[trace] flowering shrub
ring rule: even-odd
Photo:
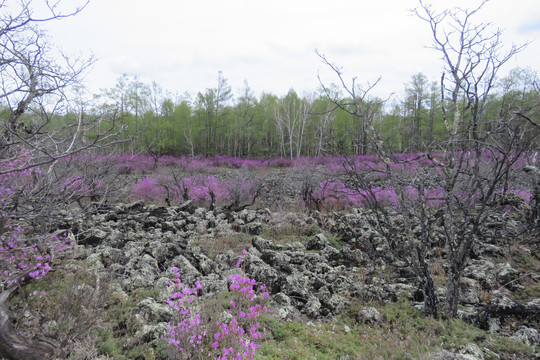
[[[180,202],[189,199],[195,203],[200,205],[207,204],[212,204],[219,201],[223,202],[228,200],[230,195],[228,182],[221,182],[212,176],[202,177],[204,176],[198,176],[190,178],[184,178],[174,183],[173,179],[163,176],[157,177],[147,177],[140,179],[133,188],[132,192],[135,197],[147,201],[158,203],[163,202],[166,196],[173,202]]]
[[[26,190],[31,189],[33,184],[32,172],[38,174],[40,173],[40,169],[31,166],[31,158],[29,152],[25,149],[19,149],[20,153],[18,157],[8,160],[0,161],[0,205],[6,202],[7,198],[11,197],[16,192],[20,192]],[[4,216],[5,214],[0,213],[0,216]],[[15,171],[17,169],[21,169],[23,170]],[[4,208],[0,207],[0,211]]]
[[[90,187],[86,184],[84,183],[83,179],[79,176],[73,176],[64,180],[63,185],[63,190],[69,192],[77,192],[83,194],[89,194],[90,192]]]
[[[32,188],[33,182],[33,174],[40,174],[39,168],[32,167],[30,154],[26,150],[20,149],[20,156],[13,160],[0,162],[0,172],[4,172],[0,177],[0,282],[7,285],[26,280],[25,276],[36,279],[43,278],[51,268],[49,264],[53,254],[63,252],[65,248],[71,246],[67,238],[58,233],[45,236],[29,236],[23,227],[14,222],[14,213],[6,208],[13,206],[9,202],[10,197],[16,193],[23,194],[27,190]]]
[[[132,193],[138,198],[153,202],[159,203],[163,201],[166,195],[166,189],[158,184],[160,183],[157,178],[146,177],[139,180],[133,188]]]
[[[256,181],[221,181],[213,176],[195,176],[174,180],[164,175],[143,178],[133,187],[133,194],[138,198],[152,202],[162,202],[166,199],[170,202],[179,202],[189,199],[199,206],[212,206],[217,203],[226,204],[236,203],[249,204],[260,189]],[[369,173],[369,179],[383,179],[388,176],[387,165],[375,155],[358,155],[349,158],[339,157],[312,158],[302,157],[294,160],[282,158],[266,160],[242,159],[224,155],[207,158],[190,158],[186,156],[176,157],[169,156],[160,158],[160,162],[169,166],[178,166],[188,170],[206,173],[220,171],[222,167],[235,168],[244,168],[293,167],[298,171],[311,171],[314,165],[325,167],[328,174],[344,174],[357,171]],[[343,208],[381,206],[397,208],[401,204],[400,195],[392,186],[375,186],[369,189],[351,189],[339,180],[332,181],[327,180],[320,183],[319,188],[312,192],[313,199],[326,208]],[[391,169],[406,177],[416,173],[426,166],[442,175],[441,164],[445,163],[447,154],[434,153],[430,159],[421,152],[404,154],[394,154],[394,162],[390,162]],[[445,190],[440,186],[424,189],[424,200],[428,208],[441,208],[448,199],[445,199]],[[470,206],[483,198],[483,193],[469,194],[456,189],[451,200],[459,202],[463,206]],[[401,189],[405,203],[419,201],[418,189],[413,186],[406,186]],[[467,162],[472,155],[467,153],[455,153],[458,159],[454,165],[468,167]],[[530,197],[530,192],[515,189],[507,191],[519,194],[528,204]],[[484,156],[486,162],[493,161],[487,152]]]
[[[223,200],[227,198],[229,193],[227,184],[220,182],[213,176],[209,176],[207,177],[198,177],[194,179],[185,179],[186,181],[190,180],[193,186],[190,189],[190,197],[195,203],[212,202]]]
[[[173,283],[177,290],[167,301],[167,306],[174,310],[176,317],[175,321],[169,322],[168,331],[168,342],[171,346],[173,353],[184,359],[200,359],[204,358],[223,359],[252,359],[259,347],[257,341],[262,338],[258,328],[259,324],[257,320],[261,313],[268,311],[260,302],[269,295],[264,285],[257,286],[256,281],[239,275],[228,277],[229,289],[228,293],[229,307],[222,312],[205,313],[205,305],[198,296],[203,286],[197,281],[193,289],[182,284],[178,268],[172,268],[177,280]],[[262,291],[262,296],[256,293]]]
[[[89,197],[98,196],[101,190],[103,184],[100,180],[96,179],[89,179],[85,180],[82,176],[70,176],[64,180],[61,189],[63,194],[67,196],[76,197],[80,198],[83,197]]]
[[[24,236],[25,230],[18,226],[8,225],[6,231],[0,237],[0,282],[8,285],[12,283],[22,282],[26,280],[25,276],[38,280],[47,274],[51,269],[49,263],[55,253],[61,255],[66,248],[72,248],[70,240],[65,235],[57,234],[46,236],[39,236],[32,238]]]
[[[302,169],[314,166],[325,167],[327,172],[331,174],[342,174],[349,170],[379,172],[386,172],[386,165],[377,155],[369,155],[310,157],[305,156],[293,159],[287,158],[259,159],[247,159],[235,157],[228,155],[219,155],[208,157],[192,157],[184,155],[177,156],[165,155],[157,157],[141,154],[137,155],[127,154],[110,155],[106,156],[97,154],[88,155],[84,154],[80,154],[66,157],[65,161],[76,158],[78,162],[83,162],[86,156],[90,156],[94,159],[101,158],[114,161],[119,170],[125,172],[135,172],[144,174],[157,168],[168,167],[179,167],[189,172],[200,173],[217,173],[223,168],[263,169],[268,168],[289,168]],[[445,158],[456,158],[456,166],[466,165],[471,159],[472,153],[455,152],[452,157],[450,153],[430,153],[431,157],[429,159],[423,151],[413,153],[397,153],[392,155],[393,160],[390,164],[392,170],[413,173],[423,166],[438,167],[437,163],[446,163]],[[523,154],[517,154],[510,159],[513,163],[513,168],[520,168],[527,164],[538,165],[540,159],[535,152]],[[492,152],[484,152],[481,156],[486,163],[492,163],[497,156]],[[436,163],[430,159],[435,157]]]
[[[135,171],[143,174],[149,171],[154,167],[155,163],[153,158],[149,155],[137,155],[125,154],[115,155],[115,161],[119,170],[122,172],[131,172]]]
[[[343,182],[338,180],[333,182],[327,181],[321,182],[319,188],[313,194],[314,197],[322,202],[326,208],[334,208],[368,207],[376,203],[381,206],[386,206],[396,208],[400,205],[399,197],[395,190],[391,187],[373,187],[369,190],[357,189],[356,190],[348,188]],[[428,208],[439,208],[443,206],[445,202],[445,190],[440,186],[424,190],[424,200]],[[452,198],[454,201],[458,201],[461,205],[468,204],[472,205],[482,198],[482,193],[471,194],[455,192]],[[407,186],[403,188],[404,202],[413,202],[419,200],[419,190],[412,186]],[[521,197],[528,205],[532,196],[530,191],[514,189],[506,191],[502,188],[501,192],[513,193]]]

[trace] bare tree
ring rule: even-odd
[[[502,66],[524,46],[513,46],[503,53],[500,30],[491,31],[490,24],[473,25],[473,17],[485,5],[486,0],[472,10],[455,9],[437,12],[420,0],[420,7],[414,12],[430,25],[434,42],[434,48],[443,54],[444,70],[441,80],[441,105],[449,141],[439,147],[431,147],[415,158],[397,158],[370,121],[366,121],[368,136],[372,139],[371,148],[384,165],[378,171],[384,175],[388,184],[386,190],[393,192],[397,202],[392,210],[382,202],[368,174],[355,168],[355,163],[349,159],[345,165],[350,179],[350,186],[363,196],[371,210],[363,213],[379,234],[383,244],[367,240],[362,245],[394,266],[412,269],[421,284],[426,312],[434,316],[438,313],[431,271],[427,261],[432,244],[442,242],[447,266],[448,281],[445,303],[445,314],[451,318],[457,315],[461,274],[466,266],[473,246],[490,234],[486,221],[500,208],[499,195],[505,184],[505,180],[539,133],[524,136],[526,122],[521,115],[489,117],[486,110],[491,101],[497,75]],[[371,118],[374,114],[369,92],[373,86],[363,90],[354,83],[348,85],[343,79],[341,70],[321,55],[321,59],[336,73],[351,100],[331,99],[336,106],[364,120]],[[420,161],[426,165],[409,171],[404,171],[408,166]]]
[[[323,113],[319,115],[319,120],[316,127],[315,132],[315,136],[317,140],[317,143],[315,151],[315,156],[319,157],[328,154],[330,149],[328,145],[331,135],[332,128],[335,118],[335,112],[331,111],[331,110],[328,106]]]
[[[362,130],[359,139],[355,139],[355,143],[353,143],[353,150],[355,154],[366,154],[370,148],[370,141],[378,143],[381,141],[380,137],[371,138],[368,135],[376,134],[374,124],[374,120],[388,99],[381,99],[371,96],[372,91],[380,81],[380,76],[374,83],[368,83],[365,87],[357,83],[356,78],[353,78],[351,84],[347,84],[343,76],[342,68],[331,62],[322,54],[316,51],[317,55],[321,58],[322,62],[330,68],[339,77],[339,82],[346,94],[345,98],[341,97],[340,93],[335,91],[324,84],[319,75],[319,81],[322,91],[333,104],[335,109],[338,108],[350,114],[355,118],[360,119]]]
[[[444,64],[444,71],[441,78],[442,109],[446,127],[451,136],[457,140],[463,135],[464,127],[470,130],[472,137],[477,129],[489,98],[488,94],[492,91],[495,84],[496,76],[502,66],[516,54],[522,50],[526,45],[512,45],[509,50],[503,53],[502,33],[501,29],[494,29],[491,23],[473,23],[474,16],[484,7],[488,0],[481,1],[479,5],[472,9],[463,9],[459,8],[437,12],[429,5],[420,0],[420,6],[412,11],[430,26],[433,40],[433,48],[441,53]],[[470,120],[465,124],[465,116]],[[459,104],[464,99],[464,105]],[[448,102],[444,101],[449,98]]]
[[[445,201],[448,205],[443,218],[450,271],[446,300],[446,315],[455,316],[457,312],[460,278],[473,246],[480,238],[492,203],[504,180],[527,146],[527,142],[521,143],[524,122],[514,117],[491,119],[486,117],[486,108],[490,101],[498,73],[503,65],[526,46],[512,45],[507,51],[503,51],[502,32],[488,23],[473,23],[474,16],[487,4],[485,0],[471,10],[458,8],[439,12],[421,1],[415,12],[418,17],[429,24],[433,39],[433,48],[441,53],[445,67],[441,78],[442,112],[450,139],[444,161],[439,163],[444,175]],[[462,201],[457,198],[456,191],[466,191],[470,201]],[[486,164],[485,155],[491,154],[491,163]],[[444,101],[449,93],[449,102]],[[481,198],[474,199],[478,192]]]
[[[385,243],[381,246],[379,242],[365,241],[356,245],[374,256],[380,257],[394,267],[412,269],[420,282],[424,296],[425,310],[434,317],[437,313],[437,304],[432,276],[427,263],[427,239],[417,237],[414,228],[420,224],[425,235],[429,234],[434,221],[427,219],[427,209],[423,206],[417,213],[405,193],[407,184],[415,183],[421,188],[425,187],[424,178],[406,179],[395,171],[393,165],[398,161],[374,127],[373,120],[379,107],[380,100],[371,97],[370,92],[375,87],[379,80],[365,88],[358,86],[354,78],[351,85],[347,84],[343,77],[341,69],[327,60],[324,55],[318,54],[323,62],[335,72],[349,98],[344,100],[336,98],[330,98],[335,106],[361,119],[365,125],[368,136],[372,138],[371,146],[369,150],[375,153],[382,161],[384,165],[380,172],[386,176],[391,184],[390,188],[397,192],[400,203],[397,212],[382,203],[377,196],[375,188],[369,174],[357,169],[354,158],[344,157],[344,166],[349,179],[349,187],[362,196],[364,203],[374,211],[363,212],[368,221],[372,224]],[[397,215],[402,221],[395,221]],[[321,82],[324,91],[327,87]]]
[[[46,225],[46,220],[54,208],[64,208],[72,203],[82,204],[82,198],[88,196],[91,203],[96,195],[102,199],[107,194],[107,184],[97,192],[98,178],[105,173],[94,172],[98,167],[85,166],[74,168],[68,165],[85,160],[74,158],[85,153],[92,162],[100,162],[99,158],[90,154],[118,142],[118,135],[123,129],[117,122],[119,116],[116,108],[92,109],[80,87],[75,86],[94,62],[93,58],[86,59],[70,57],[54,50],[39,25],[46,22],[74,16],[84,9],[88,2],[83,1],[79,6],[60,1],[51,2],[45,1],[46,8],[41,10],[41,15],[35,15],[34,5],[31,0],[23,0],[15,2],[0,1],[0,32],[0,152],[0,174],[14,180],[1,185],[14,191],[5,194],[0,205],[0,235],[10,231],[4,226],[6,221],[14,217],[26,224],[37,224]],[[32,341],[21,336],[13,329],[5,304],[19,285],[8,280],[7,284],[1,284],[3,290],[0,294],[0,356],[12,359],[41,359],[55,352],[55,348],[45,342]],[[24,278],[28,281],[32,278],[25,274]],[[16,179],[26,179],[22,184]]]

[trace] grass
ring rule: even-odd
[[[517,291],[514,294],[515,299],[521,302],[526,302],[530,300],[540,298],[540,284],[536,283],[536,284]]]
[[[356,301],[340,316],[330,321],[280,321],[268,314],[262,314],[258,321],[264,336],[255,359],[261,360],[294,359],[421,359],[437,349],[456,350],[464,348],[466,344],[475,343],[481,348],[487,348],[505,358],[524,358],[534,356],[535,349],[511,339],[490,334],[458,319],[440,320],[424,316],[409,302],[404,300],[396,303],[383,305],[376,303],[368,304]],[[113,298],[103,285],[103,293],[106,298],[106,303],[99,303],[100,296],[91,298],[101,306],[92,307],[90,313],[80,308],[91,306],[79,295],[82,289],[96,288],[96,280],[90,269],[79,268],[74,272],[59,270],[50,274],[41,281],[29,285],[12,302],[22,302],[20,296],[26,297],[30,291],[48,291],[44,299],[31,299],[26,302],[33,313],[39,311],[44,317],[59,316],[63,311],[66,315],[58,321],[61,332],[73,332],[84,323],[80,321],[90,316],[93,322],[85,324],[87,332],[72,340],[71,344],[86,337],[88,352],[116,359],[168,359],[170,354],[165,340],[160,339],[147,343],[134,343],[129,341],[141,326],[134,316],[138,302],[148,297],[158,298],[158,290],[136,290],[126,299]],[[376,307],[384,319],[380,324],[358,324],[355,319],[359,310],[366,305]],[[225,293],[216,295],[213,301],[209,301],[207,310],[228,308],[228,300]],[[528,289],[531,295],[537,294],[538,287]],[[72,360],[81,359],[85,357],[70,356]],[[68,297],[73,304],[66,303]]]
[[[56,271],[50,272],[45,278],[33,282],[20,290],[18,294],[11,301],[12,308],[23,313],[29,312],[32,317],[18,316],[17,329],[27,335],[32,335],[36,330],[36,324],[46,329],[44,335],[55,340],[60,349],[66,349],[68,353],[73,350],[76,344],[88,344],[93,342],[93,330],[105,326],[106,313],[105,309],[111,297],[110,278],[103,274],[98,276],[86,265],[80,262],[70,262]],[[28,319],[39,319],[39,324],[25,321]],[[37,295],[28,296],[33,293]]]
[[[384,318],[382,324],[370,325],[357,324],[354,319],[357,312],[362,306],[358,303],[351,306],[344,315],[329,322],[280,322],[266,315],[261,322],[268,335],[255,358],[260,360],[273,359],[396,359],[421,359],[438,348],[453,350],[464,348],[466,344],[475,343],[482,348],[487,348],[501,355],[508,356],[533,356],[535,350],[517,341],[489,334],[458,319],[441,320],[425,317],[407,301],[381,306],[375,305]]]
[[[344,240],[338,237],[330,236],[327,237],[327,238],[330,244],[334,247],[339,250],[340,249],[345,245],[348,243]]]
[[[291,218],[284,217],[279,219],[275,219],[272,223],[262,225],[262,231],[260,236],[266,239],[271,240],[277,244],[286,244],[296,242],[313,236],[321,232],[321,229],[315,224],[305,224],[299,225]]]
[[[341,316],[329,321],[280,321],[268,314],[264,314],[258,319],[264,336],[255,360],[298,359],[421,359],[437,349],[457,351],[472,343],[492,351],[502,358],[533,358],[535,353],[540,351],[517,341],[486,332],[458,319],[435,319],[424,316],[409,302],[405,300],[392,304],[368,303],[352,299],[351,305]],[[115,359],[169,359],[170,355],[165,339],[159,339],[146,343],[135,343],[131,340],[142,326],[136,319],[137,304],[148,297],[156,299],[161,295],[157,289],[138,289],[125,298],[115,298],[109,287],[110,279],[97,277],[94,269],[86,263],[73,261],[42,279],[22,288],[12,300],[12,308],[21,322],[18,326],[29,338],[38,332],[32,331],[22,315],[29,311],[33,318],[41,318],[43,323],[51,319],[56,321],[56,337],[48,335],[69,349],[76,343],[85,343],[86,348],[81,353],[100,355]],[[209,255],[213,257],[224,249],[231,249],[238,254],[250,245],[252,236],[245,234],[237,234],[216,239],[198,239],[198,245],[209,250]],[[378,309],[384,319],[383,323],[367,325],[357,323],[355,317],[359,310],[367,305]],[[529,285],[513,294],[516,299],[522,301],[540,297],[540,285],[531,276]],[[306,234],[305,229],[284,228],[277,236],[284,244],[289,238],[306,242],[313,234]],[[209,312],[227,308],[229,299],[221,292],[206,304]],[[515,260],[519,265],[537,269],[538,260],[520,251]],[[329,242],[337,249],[344,245],[340,238],[328,237]],[[432,269],[436,276],[442,276],[441,264],[434,263]],[[45,298],[27,296],[34,291],[47,291]],[[76,360],[86,357],[72,355],[69,359]],[[377,276],[392,276],[384,273]]]
[[[253,236],[245,233],[236,233],[236,234],[214,237],[204,236],[200,236],[194,241],[194,245],[199,246],[205,251],[208,257],[214,260],[216,255],[231,250],[236,254],[241,254],[243,249],[248,249],[251,245],[251,240]]]
[[[514,299],[519,302],[524,303],[534,299],[540,298],[540,278],[536,275],[540,273],[540,257],[533,251],[525,251],[524,248],[514,243],[508,251],[510,253],[505,258],[499,259],[502,262],[508,262],[515,268],[519,269],[521,275],[519,283],[524,286],[513,293]]]
[[[42,323],[51,323],[46,336],[55,340],[62,348],[71,353],[70,360],[92,358],[96,355],[105,355],[115,359],[166,359],[166,346],[163,340],[147,344],[129,344],[128,338],[132,336],[141,328],[141,324],[134,318],[134,311],[140,301],[149,297],[157,298],[159,294],[158,289],[137,289],[126,299],[115,298],[111,290],[109,278],[96,276],[88,264],[74,261],[38,280],[20,289],[11,301],[11,307],[19,314],[30,312],[33,318],[39,318]],[[18,330],[27,336],[32,337],[35,331],[36,324],[25,324],[25,316],[17,316],[21,321],[17,324]],[[39,294],[43,291],[47,293],[40,299]],[[38,295],[29,297],[35,290]]]

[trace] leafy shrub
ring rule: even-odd
[[[259,347],[258,342],[262,336],[258,329],[259,324],[257,320],[261,313],[268,311],[261,302],[268,294],[264,285],[256,286],[256,281],[239,275],[229,277],[228,308],[220,312],[206,312],[204,302],[198,296],[203,287],[197,280],[194,289],[183,285],[177,268],[172,268],[177,280],[170,283],[178,289],[167,301],[167,306],[173,309],[176,315],[174,321],[169,322],[168,339],[173,357],[179,357],[183,359],[211,358],[218,359],[252,359]],[[256,294],[262,292],[262,296]]]

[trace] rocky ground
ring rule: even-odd
[[[288,213],[259,210],[228,211],[220,208],[212,211],[196,207],[189,201],[178,206],[169,207],[149,205],[139,202],[99,208],[85,220],[72,219],[67,211],[62,213],[55,227],[70,230],[78,244],[73,251],[70,268],[89,267],[93,273],[105,275],[111,280],[109,297],[122,301],[143,293],[151,296],[139,297],[125,324],[118,327],[136,323],[136,331],[126,339],[127,346],[158,341],[166,331],[171,314],[165,303],[172,290],[168,283],[172,276],[172,267],[179,267],[184,284],[192,285],[197,281],[201,281],[204,297],[210,298],[228,289],[227,276],[239,272],[235,265],[240,257],[243,261],[241,271],[269,287],[271,295],[271,315],[282,321],[318,321],[334,318],[348,310],[352,302],[389,303],[405,300],[420,308],[418,284],[410,273],[395,271],[380,261],[355,248],[353,238],[375,236],[359,211],[344,215]],[[540,343],[539,323],[540,317],[538,240],[530,242],[516,243],[497,242],[477,244],[462,280],[459,316],[487,331],[511,338],[537,350]],[[431,353],[428,359],[471,359],[498,358],[487,350],[471,343],[465,355],[442,350]],[[437,293],[441,303],[444,299],[444,263],[434,254],[432,261],[436,276]],[[359,323],[377,323],[385,320],[374,308],[367,306],[359,309],[355,317]],[[50,322],[44,328],[55,328]]]
[[[27,285],[10,303],[14,324],[22,335],[47,339],[57,347],[66,347],[71,359],[167,359],[163,338],[173,314],[164,304],[174,290],[168,283],[174,278],[172,268],[179,268],[184,284],[191,286],[200,280],[203,299],[218,299],[228,288],[228,276],[240,272],[267,286],[270,293],[269,315],[281,324],[308,324],[310,338],[324,324],[340,327],[346,337],[357,324],[383,327],[393,335],[406,311],[399,316],[380,313],[381,306],[404,303],[406,307],[423,309],[422,294],[418,280],[411,271],[394,269],[358,245],[366,241],[376,242],[378,235],[369,220],[369,211],[356,209],[338,212],[309,212],[300,205],[299,189],[306,180],[300,172],[285,177],[279,171],[265,175],[264,191],[252,209],[235,211],[221,207],[211,210],[197,206],[189,201],[175,206],[157,206],[138,201],[91,207],[85,217],[73,216],[69,209],[58,211],[49,225],[52,231],[67,230],[76,246],[56,262],[56,270],[38,283]],[[447,344],[438,349],[429,347],[418,352],[426,359],[517,359],[540,358],[540,242],[534,236],[520,230],[522,217],[517,213],[491,217],[493,233],[488,239],[476,244],[462,278],[459,317],[481,333],[465,344]],[[439,303],[444,303],[446,288],[446,266],[441,246],[435,243],[429,251],[429,261]],[[20,298],[44,289],[49,293],[42,300],[25,303]],[[276,330],[290,325],[272,325],[267,339],[275,341],[286,336]],[[515,230],[515,237],[497,236],[501,221]],[[391,352],[371,358],[412,358]],[[487,345],[486,337],[493,335],[499,339],[498,347]],[[306,356],[274,355],[261,358],[310,358]],[[443,337],[445,325],[438,325],[434,338]],[[338,357],[344,359],[367,358],[360,355]],[[334,354],[319,358],[336,359]],[[506,352],[505,347],[519,349]]]

